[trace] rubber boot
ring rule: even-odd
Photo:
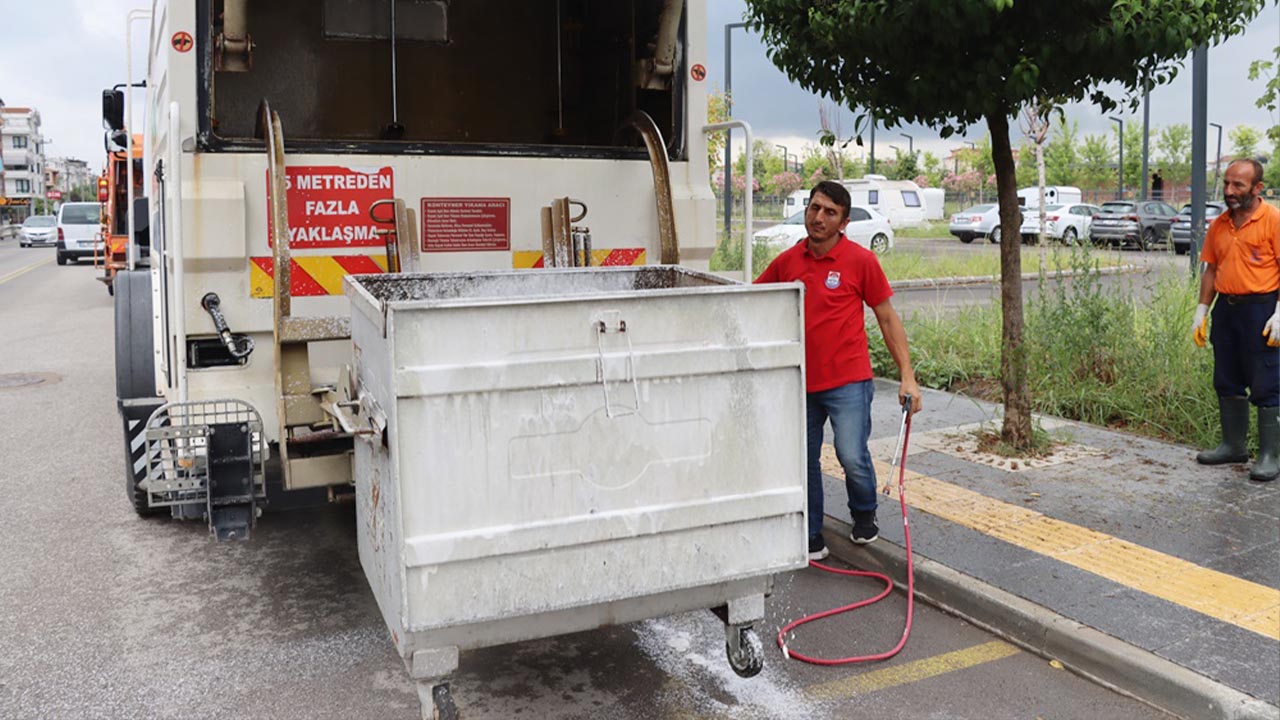
[[[1257,481],[1270,481],[1280,475],[1280,407],[1259,407],[1257,423],[1259,440],[1259,455],[1250,472],[1250,479]]]
[[[1247,462],[1249,458],[1247,447],[1247,437],[1250,413],[1247,397],[1219,397],[1220,421],[1222,432],[1222,441],[1215,449],[1201,452],[1196,455],[1197,462],[1206,465],[1214,465]]]

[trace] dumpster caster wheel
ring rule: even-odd
[[[731,627],[726,627],[728,634],[726,645],[726,651],[729,662],[735,673],[742,677],[747,678],[753,677],[762,671],[764,659],[763,643],[752,627]]]
[[[458,720],[458,712],[447,684],[441,684],[435,686],[432,690],[432,720]]]

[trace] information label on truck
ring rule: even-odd
[[[352,168],[337,166],[291,166],[286,168],[286,177],[290,243],[291,249],[380,246],[386,241],[374,231],[392,229],[390,225],[379,225],[370,218],[370,208],[376,201],[394,199],[393,172],[392,167],[370,168]],[[268,237],[270,242],[271,220],[268,212]],[[267,196],[270,203],[270,186],[268,178]],[[381,215],[391,216],[387,208]]]
[[[510,198],[442,197],[434,197],[421,199],[422,233],[422,252],[508,251],[510,247]]]

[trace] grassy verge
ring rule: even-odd
[[[880,257],[881,265],[890,281],[929,278],[987,276],[998,276],[1000,272],[1000,259],[997,253],[941,255],[927,257],[917,252],[896,249]],[[1054,247],[1045,253],[1045,271],[1072,270],[1083,262],[1085,267],[1097,268],[1121,265],[1121,259],[1113,254],[1096,253],[1059,247]],[[1023,273],[1038,273],[1041,267],[1040,253],[1034,248],[1024,248],[1021,257]]]
[[[1139,305],[1123,291],[1104,290],[1095,271],[1068,284],[1056,284],[1025,306],[1025,345],[1031,402],[1035,411],[1195,446],[1209,447],[1218,441],[1216,398],[1212,386],[1212,351],[1194,346],[1187,330],[1196,302],[1197,287],[1187,279],[1166,279],[1159,284],[1149,304]],[[997,305],[936,314],[917,312],[905,321],[918,380],[925,386],[969,394],[999,402],[1001,311]],[[868,329],[875,374],[894,378],[896,369],[873,322]]]
[[[949,221],[930,221],[919,227],[909,227],[894,228],[894,232],[895,238],[913,238],[922,239],[945,238],[951,237],[949,229]]]

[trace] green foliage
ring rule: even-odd
[[[943,165],[942,160],[929,151],[922,154],[921,165],[922,163],[921,172],[927,180],[929,187],[941,187],[942,181],[947,172]]]
[[[707,124],[713,124],[729,120],[729,96],[714,87],[707,97]],[[707,136],[709,167],[713,170],[723,167],[724,161],[724,147],[727,140],[727,133],[712,133]]]
[[[1273,121],[1267,131],[1267,136],[1279,150],[1280,148],[1280,119],[1276,116],[1280,109],[1280,44],[1274,48],[1274,60],[1257,60],[1251,63],[1248,73],[1248,78],[1252,81],[1260,79],[1264,80],[1265,84],[1263,93],[1256,102],[1256,106],[1262,109],[1268,110]],[[1273,165],[1280,161],[1276,159],[1277,154],[1273,152],[1272,159]]]
[[[1086,188],[1096,188],[1105,186],[1116,177],[1114,166],[1116,159],[1115,150],[1106,135],[1088,135],[1084,139],[1080,152],[1080,163],[1076,181],[1071,184]]]
[[[1123,171],[1125,188],[1131,190],[1142,186],[1145,180],[1142,176],[1141,162],[1142,158],[1142,129],[1140,123],[1134,122],[1126,123],[1123,141],[1123,152],[1124,158]]]
[[[897,180],[914,180],[920,173],[918,165],[919,152],[904,152],[899,149],[895,149],[895,159],[889,163],[890,179]]]
[[[1083,276],[1045,288],[1028,305],[1026,347],[1034,411],[1111,427],[1205,448],[1217,442],[1216,397],[1212,387],[1212,353],[1193,344],[1186,328],[1197,301],[1197,285],[1184,278],[1165,278],[1155,285],[1149,302],[1134,302],[1132,289],[1121,285],[1105,289],[1096,270],[1097,256],[1082,248],[1074,253],[1072,263]],[[956,391],[974,391],[998,402],[1000,311],[996,306],[968,306],[958,311],[919,311],[904,318],[917,377],[923,386]],[[896,369],[875,327],[868,327],[874,372],[879,376],[896,377]]]
[[[1161,130],[1155,144],[1160,153],[1160,167],[1167,186],[1174,184],[1184,184],[1189,181],[1191,166],[1191,128],[1185,124],[1176,124],[1165,127]]]
[[[1016,173],[1018,187],[1025,187],[1039,185],[1039,174],[1034,143],[1024,143],[1019,150]]]
[[[1069,124],[1061,119],[1054,127],[1050,137],[1044,148],[1047,185],[1072,185],[1075,178],[1075,168],[1077,161],[1078,122],[1073,121]]]
[[[1233,154],[1237,157],[1254,158],[1258,152],[1258,146],[1261,140],[1261,133],[1250,125],[1237,125],[1228,132],[1228,137],[1232,147]]]
[[[1145,78],[1159,86],[1172,79],[1189,50],[1203,43],[1212,45],[1243,30],[1267,0],[1073,0],[1069,2],[1015,2],[1011,0],[900,0],[896,2],[861,0],[747,0],[747,20],[761,33],[773,63],[805,89],[830,98],[845,107],[874,108],[877,121],[888,127],[916,122],[938,128],[945,137],[993,116],[1008,117],[1034,97],[1050,97],[1064,101],[1090,99],[1109,111],[1118,103],[1103,87],[1116,87],[1135,107]]]

